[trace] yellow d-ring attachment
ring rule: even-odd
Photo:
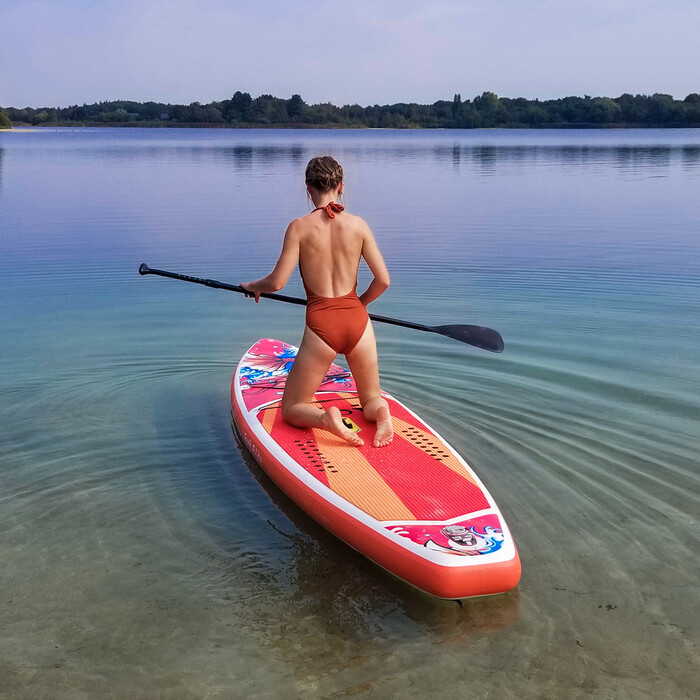
[[[361,428],[350,419],[346,417],[343,417],[342,420],[345,427],[355,433],[360,432]]]

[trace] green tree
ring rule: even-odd
[[[286,107],[287,103],[286,101],[268,94],[265,94],[253,100],[251,107],[253,121],[260,124],[283,124],[288,122],[289,118]]]
[[[473,102],[476,108],[482,111],[494,111],[499,108],[500,101],[498,96],[492,92],[483,92],[481,96],[476,97]]]
[[[49,121],[50,117],[48,111],[44,110],[35,114],[32,119],[32,124],[37,125]]]
[[[547,122],[548,116],[546,109],[539,105],[535,104],[530,104],[524,109],[523,121],[531,126],[541,125]]]
[[[298,122],[304,122],[308,112],[308,107],[299,94],[294,94],[290,99],[286,101],[286,109],[287,113],[292,120]]]
[[[685,121],[688,125],[696,125],[700,124],[700,94],[695,93],[691,93],[684,99],[682,107]]]
[[[495,93],[491,92],[485,92],[480,96],[474,98],[473,103],[476,110],[481,113],[482,119],[482,125],[486,127],[493,127],[501,125],[506,122],[503,118],[501,101]]]
[[[612,99],[607,97],[597,97],[592,100],[591,122],[596,123],[610,123],[618,121],[622,113],[622,109],[618,103]]]
[[[10,120],[4,110],[0,106],[0,129],[9,129],[12,125]]]
[[[671,122],[680,121],[680,111],[671,95],[656,93],[649,100],[648,118],[650,123],[659,125]]]
[[[453,98],[452,111],[455,121],[458,121],[462,106],[462,99],[460,93],[456,93]]]
[[[233,124],[252,122],[251,106],[253,101],[250,94],[236,91],[230,100],[224,100],[221,104],[220,108],[223,116],[226,121]]]
[[[619,97],[615,99],[621,110],[620,120],[625,123],[630,124],[639,124],[644,122],[644,108],[643,99],[640,95],[634,96],[628,93],[624,93]]]

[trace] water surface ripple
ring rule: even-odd
[[[2,565],[0,696],[9,698],[398,697],[553,698],[694,698],[700,664],[699,554],[700,241],[700,130],[564,131],[347,132],[65,129],[0,134],[0,455],[0,561]],[[136,274],[139,263],[234,282],[264,274],[274,261],[286,222],[307,211],[301,174],[308,157],[328,151],[346,165],[347,205],[371,223],[392,272],[392,287],[374,308],[377,313],[427,323],[478,323],[499,329],[507,347],[498,357],[433,335],[376,325],[384,386],[424,417],[471,462],[499,503],[515,535],[524,568],[520,586],[508,595],[455,603],[434,600],[405,586],[338,541],[291,503],[254,464],[230,427],[228,390],[236,359],[260,336],[299,342],[304,310],[271,302],[248,304],[238,295]],[[296,275],[284,292],[303,294]]]

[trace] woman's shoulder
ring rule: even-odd
[[[299,217],[290,221],[285,232],[285,240],[297,240],[303,236],[305,230],[308,229],[308,223],[304,219],[307,217]]]
[[[345,222],[354,227],[365,229],[368,229],[369,227],[365,220],[361,216],[351,213],[346,210],[342,213],[341,217],[345,220]]]

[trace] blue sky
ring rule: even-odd
[[[236,90],[287,97],[299,92],[307,102],[379,104],[414,101],[428,104],[458,92],[469,99],[487,89],[508,97],[548,98],[569,95],[667,92],[681,98],[700,89],[700,0],[451,0],[329,0],[325,2],[250,0],[0,0],[0,104],[7,106],[61,106],[112,99],[152,100],[177,103],[204,102],[228,97]]]

